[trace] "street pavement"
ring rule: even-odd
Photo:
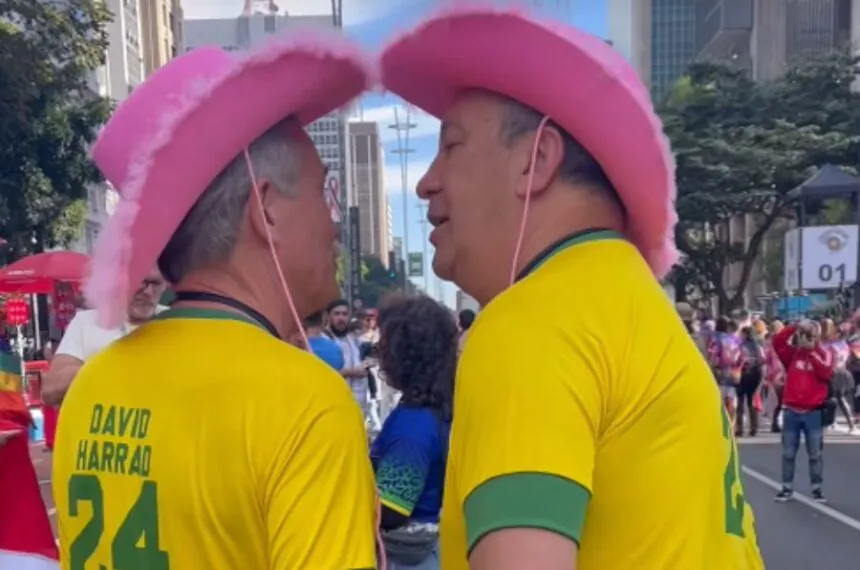
[[[796,499],[787,503],[775,503],[773,498],[781,486],[781,450],[778,434],[760,433],[756,438],[744,437],[738,440],[744,480],[746,499],[754,508],[759,543],[768,570],[818,570],[826,568],[837,568],[841,570],[860,570],[860,436],[828,431],[825,437],[824,460],[825,464],[824,489],[828,502],[824,505],[813,502],[809,497],[808,461],[803,444],[797,458],[795,482]]]
[[[778,435],[765,432],[754,438],[746,437],[738,439],[747,501],[752,505],[755,513],[759,542],[768,570],[860,570],[860,436],[828,431],[825,444],[825,492],[829,502],[824,506],[809,500],[809,482],[806,456],[802,445],[797,462],[796,483],[797,499],[783,505],[772,500],[780,485],[781,453]],[[31,455],[40,480],[43,496],[56,534],[55,513],[50,486],[51,454],[43,451],[43,445],[34,443],[31,447]]]

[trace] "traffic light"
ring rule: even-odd
[[[392,281],[396,281],[397,277],[397,261],[396,256],[394,250],[388,250],[388,269],[389,277]]]

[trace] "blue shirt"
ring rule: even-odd
[[[316,356],[328,364],[338,372],[344,368],[344,356],[338,344],[332,340],[322,336],[314,336],[308,338],[311,350]]]
[[[374,467],[380,499],[385,506],[418,522],[438,523],[441,507],[450,428],[450,424],[442,421],[430,408],[410,407],[400,403],[387,418],[371,449],[371,459]]]

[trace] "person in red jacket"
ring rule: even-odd
[[[828,397],[828,387],[833,371],[832,354],[820,344],[820,326],[812,321],[805,320],[794,326],[787,326],[772,338],[773,348],[785,368],[785,384],[783,394],[782,455],[782,489],[774,499],[780,502],[792,500],[796,458],[802,433],[804,436],[808,458],[813,500],[826,502],[822,491],[823,477],[823,426],[821,409]]]

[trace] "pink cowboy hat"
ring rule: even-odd
[[[677,217],[674,207],[675,192],[674,161],[648,92],[631,65],[604,40],[557,22],[543,22],[520,10],[472,4],[449,7],[389,44],[381,56],[382,82],[387,89],[432,115],[441,117],[462,89],[478,88],[505,95],[545,114],[582,144],[599,162],[625,206],[628,218],[627,237],[636,245],[658,278],[662,278],[678,258],[673,236]]]
[[[372,66],[357,46],[337,34],[323,30],[290,30],[289,34],[239,55],[214,47],[199,48],[168,63],[130,94],[114,113],[95,144],[92,155],[97,166],[121,195],[121,202],[98,242],[86,293],[103,326],[115,326],[124,320],[128,302],[190,209],[212,181],[250,143],[280,121],[291,115],[305,125],[350,102],[373,83]]]

